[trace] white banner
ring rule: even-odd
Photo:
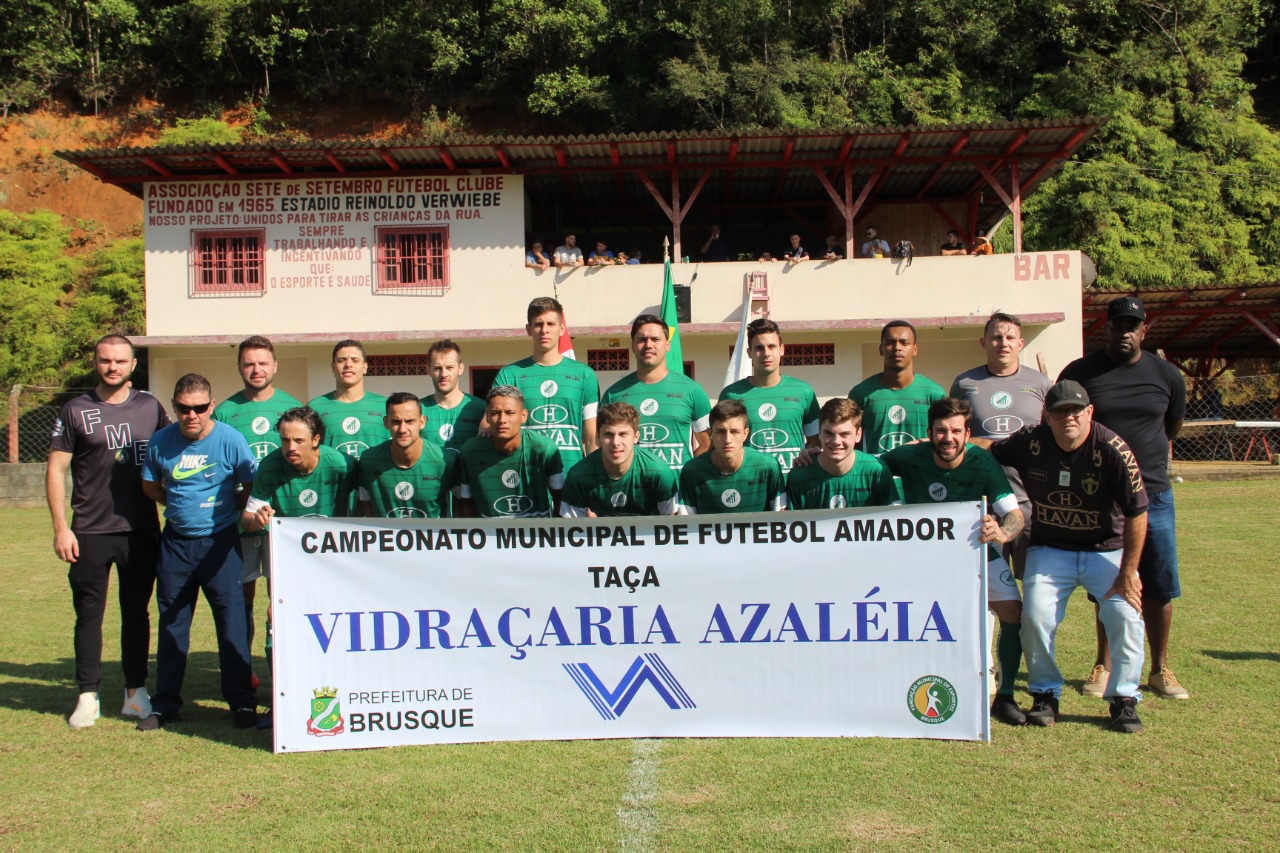
[[[986,740],[989,736],[984,645],[986,592],[984,548],[977,541],[982,505],[970,503],[822,512],[566,521],[273,519],[271,531],[274,643],[274,731],[276,752],[482,741],[635,737],[874,736]]]

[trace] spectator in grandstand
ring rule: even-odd
[[[625,262],[628,265],[637,265],[642,263],[642,250],[638,247],[634,247],[628,255]]]
[[[879,237],[877,228],[873,225],[868,225],[865,232],[866,242],[862,243],[861,251],[862,257],[886,258],[890,257],[890,247],[887,241]]]
[[[525,263],[525,267],[545,271],[551,266],[551,260],[544,252],[543,245],[540,241],[536,241],[531,244],[530,250],[526,254]]]
[[[961,242],[958,232],[950,229],[947,233],[947,241],[940,246],[940,253],[944,256],[967,255],[968,251],[963,242]]]
[[[573,233],[565,236],[565,243],[555,250],[553,261],[555,267],[559,269],[572,269],[584,265],[582,250],[576,247],[576,237]]]
[[[979,229],[970,254],[977,256],[980,255],[990,255],[994,253],[994,249],[991,241],[985,229]]]
[[[597,241],[595,250],[591,252],[588,261],[588,266],[603,266],[612,265],[614,261],[614,253],[608,249],[607,244],[603,241]]]
[[[707,237],[700,249],[701,260],[709,262],[722,262],[729,260],[729,253],[727,245],[722,237],[720,224],[713,224]]]
[[[758,262],[767,263],[772,263],[776,260],[768,250],[762,252],[758,258]]]
[[[843,253],[842,248],[839,244],[835,235],[828,235],[825,239],[825,245],[822,256],[822,260],[834,260],[843,258]]]
[[[1185,382],[1179,370],[1161,357],[1140,348],[1145,336],[1145,306],[1139,298],[1125,295],[1108,304],[1105,347],[1068,364],[1058,378],[1078,381],[1088,393],[1099,421],[1120,435],[1136,455],[1149,503],[1145,544],[1138,570],[1142,586],[1142,612],[1151,651],[1150,690],[1165,698],[1189,699],[1189,692],[1181,685],[1168,664],[1168,644],[1173,614],[1173,600],[1181,596],[1178,567],[1173,491],[1168,472],[1169,443],[1179,435],[1185,414]],[[1094,696],[1110,665],[1104,627],[1098,623],[1096,664],[1085,689]]]
[[[785,260],[791,263],[797,263],[809,260],[809,255],[807,251],[801,244],[801,239],[799,233],[794,233],[789,236],[790,243],[790,247],[784,254]]]

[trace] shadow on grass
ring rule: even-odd
[[[183,691],[184,703],[179,721],[165,726],[165,732],[208,740],[248,749],[271,750],[271,735],[269,731],[238,730],[233,727],[231,714],[221,695],[219,662],[217,652],[191,652],[188,659]],[[73,658],[62,658],[56,661],[28,663],[0,661],[0,679],[11,679],[0,692],[0,708],[64,718],[73,710],[77,691],[74,676],[75,667]],[[118,660],[104,660],[102,664],[101,703],[103,717],[118,715],[123,698],[123,679]],[[154,689],[154,655],[151,660],[148,687]],[[269,696],[269,687],[265,682],[259,689],[259,698]]]
[[[1204,654],[1214,659],[1232,661],[1239,661],[1258,660],[1274,662],[1280,662],[1280,653],[1264,651],[1236,651],[1214,650],[1203,650]]]

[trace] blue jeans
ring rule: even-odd
[[[1138,570],[1143,586],[1143,598],[1170,601],[1181,596],[1178,566],[1176,534],[1176,516],[1172,488],[1162,492],[1148,492],[1147,532]]]
[[[252,688],[241,576],[243,564],[236,527],[232,525],[207,537],[187,537],[173,532],[167,527],[162,535],[156,582],[156,596],[159,613],[156,693],[152,701],[153,709],[163,716],[172,716],[182,705],[181,690],[185,674],[194,606],[202,589],[212,611],[218,643],[222,694],[231,709],[256,708],[256,696]]]
[[[1060,697],[1064,678],[1054,659],[1054,645],[1057,630],[1065,614],[1068,598],[1079,585],[1100,601],[1098,616],[1106,628],[1113,668],[1103,698],[1128,697],[1140,699],[1139,684],[1144,664],[1144,624],[1140,613],[1119,595],[1105,597],[1119,575],[1121,551],[1098,552],[1070,551],[1044,546],[1029,548],[1023,583],[1023,615],[1021,632],[1028,670],[1028,691],[1032,693],[1050,693]]]

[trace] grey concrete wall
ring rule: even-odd
[[[22,463],[20,464],[0,464],[0,507],[32,507],[45,505],[45,489],[46,463]],[[70,477],[68,472],[66,494],[70,496]]]

